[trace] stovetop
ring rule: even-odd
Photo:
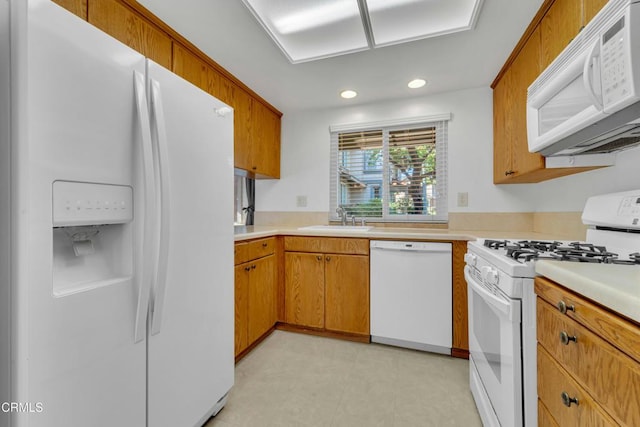
[[[522,263],[542,259],[576,262],[640,265],[640,252],[636,252],[629,254],[620,254],[607,250],[606,246],[596,245],[590,243],[582,242],[545,241],[529,240],[502,240],[484,239],[483,246],[501,253],[506,257]]]

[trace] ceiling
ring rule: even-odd
[[[142,4],[285,114],[301,110],[327,108],[400,99],[490,85],[540,6],[544,0],[485,0],[474,30],[431,38],[309,62],[291,64],[241,0],[137,0]],[[419,89],[408,89],[407,82],[417,77],[425,78],[429,84]],[[359,96],[348,100],[340,98],[339,92],[345,89],[355,89]]]

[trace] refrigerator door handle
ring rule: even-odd
[[[143,254],[153,253],[154,239],[154,219],[155,213],[152,208],[155,204],[155,179],[153,167],[153,157],[150,122],[145,89],[145,76],[138,71],[134,71],[134,80],[135,98],[141,135],[144,202],[143,235]],[[142,270],[139,276],[138,298],[135,317],[134,342],[138,343],[146,337],[146,326],[154,258],[150,256],[144,256],[142,262]]]
[[[160,230],[160,235],[156,276],[154,281],[152,318],[151,323],[151,335],[157,335],[161,329],[163,311],[167,281],[167,270],[169,255],[170,225],[170,196],[169,191],[170,185],[168,151],[164,112],[160,85],[158,81],[150,79],[151,91],[151,105],[157,145],[159,173],[159,190],[160,204],[159,208]]]

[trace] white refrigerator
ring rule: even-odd
[[[122,426],[177,427],[201,425],[222,407],[233,384],[233,227],[229,216],[233,202],[233,109],[47,0],[0,0],[0,427],[28,427]]]

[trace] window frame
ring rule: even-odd
[[[382,217],[364,217],[371,222],[408,222],[447,223],[448,216],[448,123],[451,119],[451,113],[418,117],[407,119],[340,125],[333,125],[329,127],[331,148],[330,163],[330,205],[329,220],[334,221],[340,220],[335,210],[340,206],[341,189],[339,175],[341,154],[345,151],[339,151],[339,134],[372,131],[382,131],[383,153],[382,182],[379,190],[382,195]],[[389,151],[389,133],[401,130],[419,129],[425,127],[436,127],[436,182],[434,190],[436,196],[436,207],[437,211],[435,215],[421,214],[390,214],[389,209],[389,202],[391,193]],[[366,174],[366,168],[363,164],[363,170]]]

